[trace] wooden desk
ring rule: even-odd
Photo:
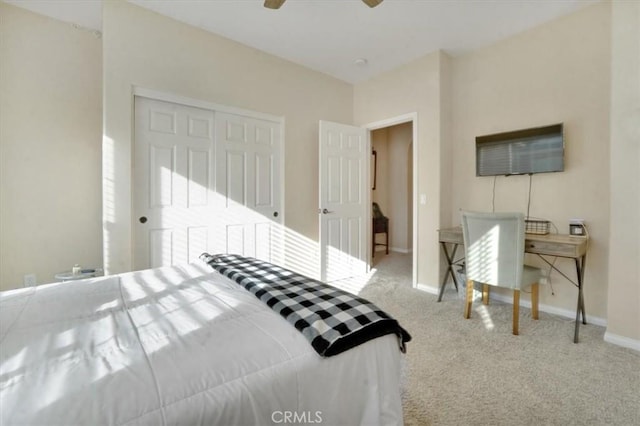
[[[574,344],[579,342],[579,331],[580,315],[582,315],[582,322],[586,325],[583,290],[584,273],[588,240],[587,236],[574,236],[566,234],[525,234],[525,252],[537,255],[552,268],[571,281],[564,273],[559,270],[543,256],[561,257],[574,259],[576,268],[578,295],[574,340]],[[458,290],[458,282],[453,267],[464,258],[455,260],[455,255],[459,245],[463,245],[462,227],[451,228],[438,230],[440,242],[447,261],[448,267],[441,284],[438,299],[439,303],[442,299],[448,276],[452,277],[456,290]],[[451,253],[449,247],[453,248]]]

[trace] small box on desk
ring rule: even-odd
[[[525,219],[525,232],[531,234],[537,234],[544,235],[550,233],[550,221],[545,220],[541,220]]]
[[[571,219],[569,223],[569,235],[583,236],[586,234],[584,220],[580,219]]]

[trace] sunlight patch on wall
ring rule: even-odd
[[[102,156],[102,164],[103,214],[103,266],[105,275],[109,274],[112,268],[111,259],[110,255],[115,249],[112,245],[111,235],[115,226],[116,220],[115,187],[115,144],[113,140],[103,133]]]

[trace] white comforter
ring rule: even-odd
[[[200,263],[179,267],[162,268],[82,281],[59,283],[0,293],[0,424],[92,425],[105,424],[255,425],[288,424],[359,425],[402,425],[400,394],[400,355],[396,335],[387,335],[331,358],[321,358],[299,332],[244,289]]]

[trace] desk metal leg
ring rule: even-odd
[[[579,331],[580,317],[582,314],[582,323],[586,325],[587,323],[586,318],[584,298],[583,290],[586,259],[586,253],[579,258],[574,258],[576,267],[576,271],[578,292],[576,315],[574,338],[574,343],[579,343]],[[541,255],[538,254],[539,257],[556,271],[569,281],[573,282],[570,278]]]
[[[583,289],[583,281],[586,259],[586,253],[581,259],[577,258],[575,259],[577,280],[578,280],[578,300],[577,307],[575,328],[574,339],[574,343],[579,343],[579,336],[580,314],[582,314],[582,320],[583,324],[587,324],[585,311]]]
[[[448,266],[443,278],[440,288],[438,299],[439,303],[442,299],[444,291],[447,281],[449,274],[452,278],[457,292],[459,288],[456,277],[453,268],[453,263],[458,246],[458,244],[453,243],[453,250],[450,256],[445,242],[440,242],[443,249]]]

